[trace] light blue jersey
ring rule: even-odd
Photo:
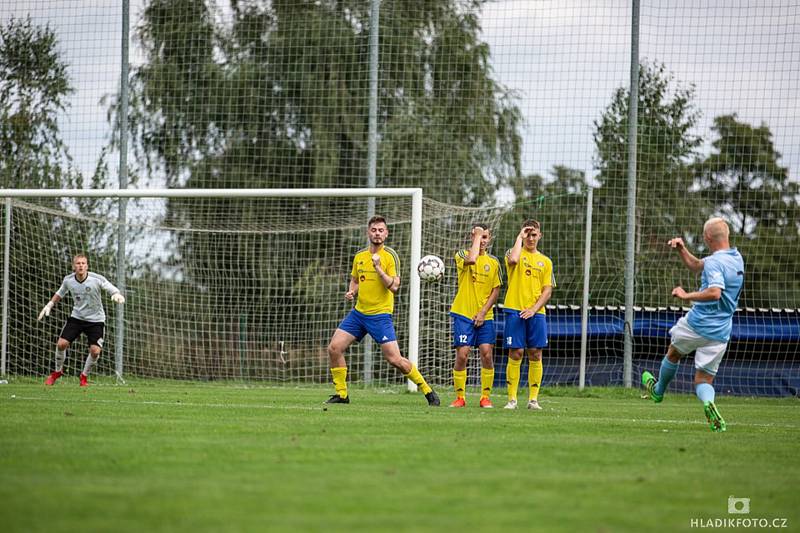
[[[718,251],[703,259],[703,267],[700,291],[704,290],[710,287],[717,287],[722,290],[720,299],[716,301],[695,302],[686,317],[689,325],[695,332],[705,338],[725,342],[729,340],[732,327],[732,316],[736,309],[744,281],[744,261],[737,249],[732,248]]]

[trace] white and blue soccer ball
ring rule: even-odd
[[[445,265],[441,258],[434,255],[425,255],[420,261],[417,267],[417,271],[422,281],[429,282],[435,282],[441,280],[445,271]]]

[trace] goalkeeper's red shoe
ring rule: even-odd
[[[466,403],[464,398],[456,398],[450,405],[450,407],[455,408],[462,408],[466,406]]]
[[[80,380],[80,387],[87,387],[88,385],[87,377],[85,374],[81,373],[79,378]]]
[[[493,408],[493,404],[492,403],[488,397],[483,397],[480,399],[479,406],[482,408]]]
[[[63,375],[63,371],[55,371],[45,380],[45,385],[50,386],[54,385],[55,382]]]

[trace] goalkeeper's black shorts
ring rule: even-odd
[[[102,348],[105,322],[90,322],[78,319],[70,316],[67,321],[62,330],[60,337],[71,343],[83,333],[87,337],[89,345],[95,345]]]

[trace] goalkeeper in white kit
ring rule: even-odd
[[[126,300],[119,290],[104,277],[88,270],[88,260],[85,255],[79,254],[73,257],[73,273],[65,277],[60,288],[40,312],[38,321],[50,315],[52,308],[69,292],[74,300],[72,312],[62,330],[57,342],[55,357],[55,370],[45,381],[45,385],[52,385],[62,376],[67,350],[72,342],[83,333],[88,338],[89,350],[80,379],[80,386],[85,388],[88,384],[87,379],[92,367],[99,357],[102,349],[106,317],[101,298],[101,289],[107,291],[115,303],[123,304]]]

